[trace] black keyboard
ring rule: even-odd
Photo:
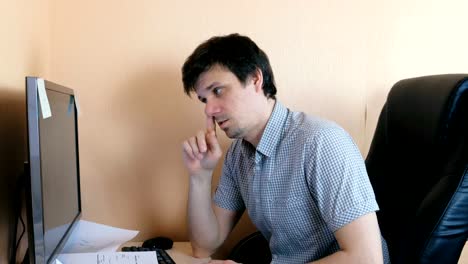
[[[166,251],[162,249],[155,249],[155,250],[157,253],[158,263],[161,264],[175,264],[175,262],[174,261]]]
[[[122,251],[156,251],[157,254],[158,264],[176,264],[175,262],[165,250],[161,249],[153,249],[142,247],[130,246],[132,247],[124,247],[123,246]]]

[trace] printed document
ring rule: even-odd
[[[155,251],[143,251],[141,252],[112,252],[90,253],[66,254],[61,254],[56,261],[55,264],[116,264],[158,264],[156,253]]]
[[[134,238],[140,231],[117,228],[110,226],[82,220],[80,220],[68,240],[61,252],[64,253],[83,253],[106,252],[116,252],[120,246]]]

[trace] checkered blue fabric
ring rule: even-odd
[[[349,135],[335,123],[289,110],[277,101],[274,109],[256,150],[250,143],[240,139],[233,142],[226,155],[221,178],[213,199],[218,206],[229,210],[242,211],[246,208],[252,221],[269,242],[272,255],[272,263],[305,263],[322,258],[339,250],[339,246],[334,236],[333,232],[361,216],[378,210],[373,190],[368,178],[365,166],[361,154]],[[388,250],[385,242],[382,238],[385,262],[389,263]]]

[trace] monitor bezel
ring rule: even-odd
[[[66,242],[82,215],[79,157],[78,134],[78,116],[75,102],[74,104],[75,135],[76,157],[77,166],[78,211],[64,235],[59,242],[57,246],[51,253],[47,260],[45,255],[44,226],[44,221],[42,191],[41,157],[40,150],[40,130],[39,119],[42,118],[41,114],[37,89],[38,77],[26,77],[26,93],[27,115],[27,120],[28,162],[28,168],[25,172],[26,180],[27,184],[26,193],[28,236],[28,245],[29,263],[44,264],[49,263],[56,258],[65,245]],[[50,90],[66,94],[71,96],[75,95],[73,89],[60,85],[50,81],[44,80],[46,91]]]

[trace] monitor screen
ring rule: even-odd
[[[26,77],[26,83],[29,169],[27,194],[28,218],[29,263],[49,263],[53,261],[62,248],[81,214],[80,183],[79,174],[77,114],[73,90],[69,88],[44,80],[44,90],[38,89],[38,83],[43,81],[36,77]],[[49,115],[42,113],[47,104],[50,110]],[[39,92],[45,91],[45,95]]]

